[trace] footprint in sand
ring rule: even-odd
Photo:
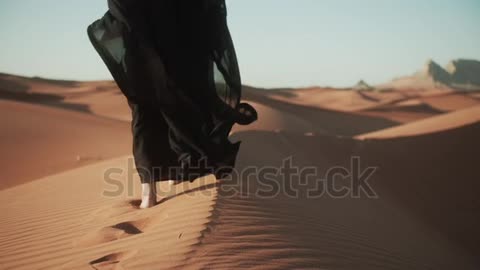
[[[73,241],[73,245],[77,247],[89,247],[114,241],[141,234],[149,227],[155,226],[167,218],[168,218],[168,213],[158,212],[155,215],[137,219],[136,220],[126,221],[98,229],[91,230],[91,231],[79,239]],[[132,217],[132,214],[137,217],[139,200],[131,200],[104,207],[90,214],[90,219],[86,222],[95,224],[108,222],[109,219],[114,218],[117,220],[123,218],[127,220]]]
[[[89,264],[93,269],[98,270],[120,270],[124,269],[122,266],[122,262],[135,255],[136,251],[128,251],[130,252],[126,252],[112,253],[107,255],[89,262]]]
[[[88,247],[96,245],[102,244],[129,237],[136,235],[142,234],[151,222],[150,218],[140,219],[141,220],[123,222],[107,227],[101,229],[90,233],[81,238],[76,244],[77,246],[82,247]]]

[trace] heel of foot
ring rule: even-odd
[[[156,199],[154,198],[149,197],[145,197],[141,199],[143,200],[142,201],[139,207],[141,209],[145,209],[150,208],[156,205]]]

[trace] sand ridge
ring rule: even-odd
[[[383,138],[413,136],[421,134],[434,133],[456,128],[457,127],[473,124],[480,122],[480,106],[473,106],[475,107],[468,108],[445,114],[417,121],[399,126],[357,136],[356,137],[360,139]]]

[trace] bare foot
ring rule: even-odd
[[[144,209],[151,208],[157,204],[157,197],[156,184],[154,183],[143,183],[142,186],[142,201],[139,208]],[[168,185],[173,186],[183,182],[182,181],[176,180],[171,180],[167,181]]]
[[[156,205],[156,187],[155,183],[143,183],[142,186],[142,201],[139,208],[143,209],[150,208]]]

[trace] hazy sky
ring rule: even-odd
[[[227,0],[229,11],[229,23],[236,47],[244,83],[263,87],[324,85],[341,86],[350,86],[363,79],[372,84],[384,82],[400,75],[410,74],[421,67],[429,57],[444,65],[451,59],[462,58],[480,59],[480,0],[250,0]],[[106,11],[106,0],[0,0],[0,72],[56,78],[89,80],[111,78],[106,68],[88,41],[85,28]]]

